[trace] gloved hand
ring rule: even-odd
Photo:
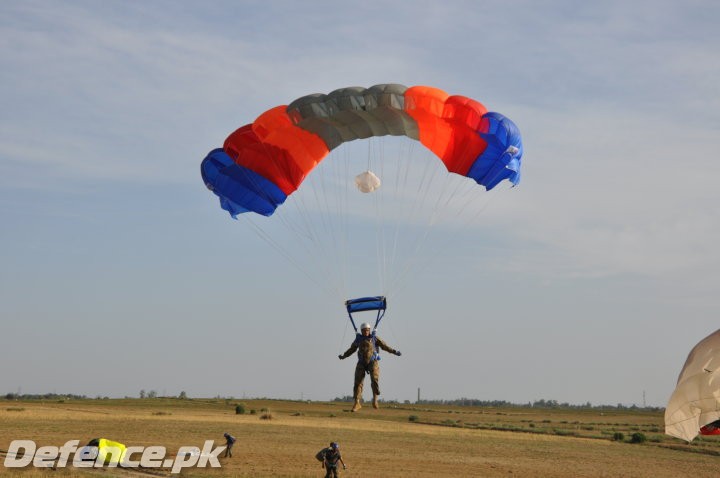
[[[342,360],[344,359],[343,355],[338,355],[338,357],[341,361]]]
[[[347,465],[343,464],[343,470],[346,470],[346,466]]]
[[[396,356],[400,356],[402,355],[400,351],[396,351],[395,354]]]

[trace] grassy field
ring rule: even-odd
[[[183,400],[158,398],[117,400],[0,401],[0,460],[13,439],[34,440],[38,446],[59,445],[76,438],[83,444],[98,436],[131,445],[164,445],[173,456],[180,446],[202,446],[206,439],[222,445],[224,431],[237,437],[233,458],[221,458],[222,468],[192,468],[183,470],[182,477],[321,477],[325,475],[314,455],[331,441],[339,442],[348,470],[340,474],[347,477],[551,477],[555,478],[606,477],[720,477],[720,441],[715,437],[698,438],[692,445],[663,435],[662,414],[637,411],[559,410],[442,406],[385,405],[378,411],[367,406],[357,413],[349,413],[349,404],[299,401],[200,399]],[[0,475],[28,477],[47,476],[67,477],[108,476],[170,476],[168,469],[118,469],[88,470],[68,468],[51,471],[34,468],[12,469],[1,466]],[[631,436],[640,432],[647,440],[642,443],[631,443]],[[246,414],[235,414],[235,406],[244,403]]]

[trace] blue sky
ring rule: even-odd
[[[201,182],[199,162],[230,133],[269,108],[307,94],[381,83],[430,85],[479,100],[511,118],[522,130],[525,149],[522,184],[489,201],[480,218],[460,230],[449,225],[433,228],[435,246],[419,253],[426,265],[407,277],[397,298],[393,298],[380,335],[404,354],[382,360],[383,398],[414,399],[419,386],[424,397],[637,404],[665,405],[691,346],[717,328],[720,221],[717,150],[720,127],[720,7],[709,1],[602,2],[583,5],[571,1],[448,2],[176,2],[10,1],[0,3],[0,334],[1,392],[136,396],[141,389],[176,395],[328,399],[351,393],[353,363],[335,358],[352,341],[340,298],[326,293],[312,281],[312,258],[301,272],[242,221],[232,221]],[[289,241],[284,251],[305,257]]]

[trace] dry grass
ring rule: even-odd
[[[293,477],[318,477],[324,474],[313,454],[331,441],[339,441],[348,469],[344,477],[506,477],[510,476],[568,478],[595,477],[714,477],[720,474],[718,466],[720,445],[716,439],[705,439],[691,446],[662,435],[662,417],[658,413],[577,411],[542,411],[531,409],[500,409],[469,407],[422,407],[406,406],[376,410],[364,408],[358,413],[349,413],[347,404],[312,402],[244,400],[247,409],[266,410],[273,420],[261,420],[262,414],[234,414],[237,401],[211,400],[146,399],[142,400],[96,400],[56,402],[6,402],[7,406],[0,407],[0,449],[5,450],[13,439],[32,439],[40,445],[59,445],[76,438],[83,443],[95,437],[105,437],[131,445],[163,445],[173,455],[180,446],[192,445],[201,446],[209,438],[223,444],[222,433],[228,431],[237,438],[233,458],[221,459],[222,469],[187,469],[182,476]],[[66,470],[51,472],[56,477],[119,476],[152,476],[132,470]],[[639,430],[653,440],[642,445],[611,441],[613,431],[621,431],[627,437]],[[48,476],[49,471],[33,469],[13,470],[1,467],[0,474],[28,477]],[[409,422],[409,415],[416,415],[418,422]]]

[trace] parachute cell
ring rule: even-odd
[[[272,214],[278,205],[283,203],[287,196],[278,186],[252,170],[236,164],[232,160],[223,149],[215,149],[209,153],[202,163],[201,173],[206,186],[219,196],[222,208],[226,210],[234,217],[238,214],[251,211],[268,216]]]
[[[678,378],[677,385],[671,396],[665,411],[665,432],[669,435],[691,442],[699,433],[708,434],[713,434],[715,427],[706,426],[720,419],[720,329],[700,341],[690,352]]]
[[[383,317],[387,308],[387,299],[383,296],[372,296],[346,300],[345,304],[351,324],[357,334],[357,327],[353,315],[354,313],[372,311],[376,311],[377,313],[375,322],[373,326],[373,331],[376,329]]]
[[[471,178],[489,190],[506,179],[514,185],[519,182],[522,151],[522,142],[519,131],[512,121],[498,113],[489,113],[480,102],[461,96],[451,96],[439,89],[425,86],[407,87],[395,84],[381,84],[369,88],[355,87],[342,88],[327,94],[313,94],[302,97],[285,106],[278,106],[263,113],[251,124],[243,126],[228,136],[221,150],[212,150],[202,163],[201,170],[206,186],[220,198],[221,206],[233,216],[247,211],[269,216],[296,190],[307,176],[328,153],[345,142],[377,136],[405,136],[419,141],[441,159],[448,171]]]

